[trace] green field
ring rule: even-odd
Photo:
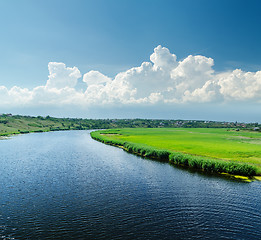
[[[168,120],[124,119],[119,120],[115,119],[85,119],[44,117],[35,117],[5,114],[0,115],[0,137],[24,133],[69,130],[106,129],[110,130],[92,132],[91,134],[94,139],[101,141],[105,143],[123,147],[126,151],[146,157],[170,162],[178,165],[210,172],[235,174],[245,176],[261,175],[261,132],[258,124],[245,124],[218,122],[210,122],[179,120]],[[204,125],[217,126],[220,128],[191,128],[192,125],[200,126]],[[224,124],[228,124],[231,128],[225,129]],[[186,128],[176,127],[183,124]],[[254,127],[260,130],[254,132]],[[167,126],[174,126],[168,129]],[[232,126],[236,127],[233,131]],[[126,126],[132,128],[125,128]],[[242,130],[247,128],[249,130]]]
[[[161,150],[166,150],[172,152],[177,152],[204,157],[212,159],[230,162],[245,163],[257,167],[257,175],[261,174],[261,132],[238,131],[227,129],[199,128],[137,128],[135,129],[119,129],[105,130],[103,137],[107,139],[116,140],[116,141],[133,143],[142,146],[149,146]]]

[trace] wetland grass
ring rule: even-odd
[[[213,155],[213,148],[211,152],[212,154],[212,159],[209,154],[203,155],[200,148],[198,152],[202,154],[202,155],[196,155],[193,147],[191,147],[192,151],[188,153],[175,150],[175,130],[178,134],[178,138],[184,143],[184,139],[181,138],[180,131],[184,130],[183,135],[186,140],[187,135],[192,133],[194,137],[198,140],[201,138],[203,142],[209,141],[210,137],[208,134],[216,135],[216,141],[219,142],[220,138],[224,139],[223,133],[229,134],[233,145],[235,140],[249,140],[247,137],[243,138],[238,138],[233,132],[229,133],[224,130],[210,129],[212,130],[201,129],[201,132],[198,128],[194,133],[192,129],[148,129],[116,129],[110,130],[96,131],[91,133],[91,137],[106,144],[117,146],[122,148],[128,152],[144,157],[154,159],[189,168],[212,173],[225,173],[246,176],[252,176],[259,175],[260,173],[258,166],[244,162],[240,158],[241,162],[234,159],[220,159]],[[223,149],[218,149],[216,146],[217,152],[217,156]],[[256,154],[258,159],[260,153],[257,150]],[[257,136],[254,140],[255,142],[259,140]],[[203,138],[207,135],[207,140]],[[171,139],[173,140],[173,144],[171,145]],[[242,154],[246,156],[246,153],[242,152]],[[211,136],[213,141],[214,136]]]

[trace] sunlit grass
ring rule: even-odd
[[[155,129],[147,128],[140,128],[138,129],[129,129],[107,130],[103,133],[108,133],[109,135],[106,134],[102,136],[109,140],[118,141],[122,143],[126,142],[131,143],[145,147],[152,147],[159,150],[166,150],[171,152],[187,154],[195,156],[198,156],[214,160],[229,162],[235,162],[253,165],[256,167],[259,175],[261,172],[261,134],[258,132],[236,131],[224,129],[182,128],[170,128],[172,129],[160,128]]]

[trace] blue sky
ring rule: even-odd
[[[242,83],[237,95],[230,99],[232,89],[237,87],[236,77],[241,82],[249,82],[253,88],[259,88],[259,75],[253,75],[261,70],[261,35],[260,28],[261,24],[260,1],[220,0],[188,0],[182,1],[112,0],[80,1],[40,0],[6,1],[0,0],[0,27],[1,31],[0,46],[0,86],[5,87],[11,100],[0,106],[0,112],[12,112],[22,114],[44,115],[49,113],[58,116],[101,117],[125,117],[182,118],[221,120],[261,121],[260,110],[261,95],[260,90],[250,91],[244,95],[244,88],[250,84]],[[167,48],[170,54],[175,54],[177,63],[183,61],[190,55],[194,56],[198,55],[213,59],[214,64],[208,63],[214,72],[215,77],[207,79],[200,85],[196,83],[194,89],[190,89],[191,83],[187,84],[187,88],[182,94],[167,92],[176,96],[164,102],[148,100],[149,96],[142,95],[143,100],[129,93],[127,99],[118,98],[112,102],[110,96],[117,94],[106,90],[95,90],[104,92],[108,95],[106,99],[91,99],[87,96],[76,98],[80,100],[68,103],[64,99],[68,97],[51,100],[50,94],[46,94],[46,102],[37,95],[37,101],[31,99],[36,95],[33,89],[47,84],[47,80],[55,81],[51,76],[49,63],[63,63],[64,71],[68,71],[75,66],[79,70],[81,77],[77,76],[72,81],[78,81],[71,88],[85,90],[83,84],[90,86],[90,77],[94,78],[94,74],[89,74],[83,83],[84,75],[90,71],[99,71],[102,75],[95,75],[99,84],[110,86],[108,81],[102,82],[101,78],[106,77],[114,81],[120,72],[126,72],[135,67],[139,67],[144,62],[150,62],[150,57],[160,44],[162,49],[158,51],[159,56]],[[219,82],[219,78],[223,78],[222,83],[218,83],[225,100],[220,101],[218,97],[205,100],[195,100],[196,89],[201,89],[208,80]],[[117,84],[128,81],[128,88],[137,88],[138,95],[147,84],[136,85],[136,76],[130,79],[122,78]],[[159,93],[154,88],[147,94],[161,94],[165,101],[166,89],[172,86],[170,82],[167,87]],[[176,82],[180,72],[171,72],[172,80]],[[188,89],[193,96],[184,101],[183,96]],[[239,115],[242,110],[249,111],[248,117]],[[229,74],[236,69],[242,69],[239,78],[237,73]],[[19,94],[26,89],[29,91],[26,96]],[[246,77],[245,72],[253,73],[252,77]],[[186,84],[189,74],[181,80]],[[32,105],[26,97],[39,104]],[[19,91],[10,91],[15,86],[19,87]],[[210,114],[214,106],[219,110]],[[88,95],[95,94],[92,86],[92,92],[88,91]],[[163,67],[153,62],[154,67]],[[226,79],[235,79],[228,84]],[[175,115],[168,114],[171,111],[176,111]],[[138,75],[139,81],[142,81],[142,75]],[[69,94],[75,99],[77,94]],[[151,109],[145,114],[143,109]],[[234,113],[224,109],[233,109]],[[196,106],[197,113],[192,113]],[[91,80],[93,86],[96,80]],[[23,104],[16,104],[24,100]],[[246,97],[241,99],[238,95]],[[161,85],[160,79],[157,84]],[[131,97],[136,100],[130,101]],[[118,102],[122,103],[120,108]],[[60,72],[61,76],[65,74]]]

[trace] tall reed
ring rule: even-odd
[[[110,138],[106,135],[106,130],[101,135],[99,131],[91,132],[91,137],[94,139],[109,145],[119,146],[128,152],[141,156],[167,162],[174,164],[207,172],[214,173],[227,173],[236,175],[249,176],[253,176],[257,174],[257,170],[254,166],[247,164],[243,164],[235,162],[221,161],[223,160],[208,159],[203,157],[197,156],[181,153],[175,152],[171,152],[167,150],[162,150],[140,144],[128,142],[121,140],[117,140]],[[116,134],[118,133],[107,132],[110,134]]]

